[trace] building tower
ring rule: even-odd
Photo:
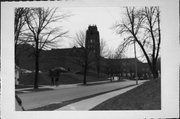
[[[87,31],[86,32],[86,39],[85,46],[88,50],[89,52],[93,52],[95,57],[96,65],[96,69],[99,77],[100,67],[100,60],[99,62],[100,58],[100,46],[99,33],[97,29],[97,26],[95,25],[91,26],[89,26]]]
[[[87,31],[86,32],[86,40],[85,47],[90,51],[96,54],[94,55],[97,57],[101,56],[100,55],[100,44],[99,37],[99,33],[97,29],[96,25],[92,26],[89,26]]]

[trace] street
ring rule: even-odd
[[[82,86],[73,87],[67,88],[59,88],[54,90],[48,91],[36,92],[26,93],[18,94],[18,96],[22,99],[23,105],[26,110],[29,109],[31,109],[47,105],[54,103],[59,103],[65,101],[74,99],[91,95],[112,90],[125,87],[131,85],[135,84],[136,83],[135,81],[127,80],[128,81],[118,82],[108,83],[96,85]],[[143,81],[139,81],[139,83],[141,82],[145,82]]]

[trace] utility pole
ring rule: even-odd
[[[137,70],[137,62],[136,58],[137,60],[136,53],[136,49],[135,38],[134,40],[134,48],[135,60],[135,75],[136,85],[138,85]]]

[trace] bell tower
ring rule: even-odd
[[[98,57],[100,56],[100,44],[99,37],[99,33],[97,29],[97,26],[95,25],[91,26],[89,26],[87,31],[86,32],[86,40],[85,47],[91,52],[95,53],[95,56]]]
[[[100,44],[99,31],[97,30],[97,26],[95,25],[91,26],[89,26],[87,31],[86,32],[86,37],[85,46],[88,50],[90,52],[94,53],[96,64],[96,68],[98,75],[99,78],[100,68]]]

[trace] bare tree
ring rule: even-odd
[[[114,81],[114,76],[118,74],[119,72],[119,67],[120,63],[119,65],[119,60],[115,59],[116,55],[115,57],[115,53],[112,53],[110,50],[108,54],[107,60],[106,63],[107,61],[106,66],[106,72],[110,78],[112,78]]]
[[[74,47],[75,45],[75,51],[73,52],[74,58],[74,62],[82,67],[83,72],[84,70],[84,66],[85,62],[83,61],[85,61],[84,57],[85,59],[84,52],[85,54],[84,48],[85,50],[85,43],[86,35],[84,31],[79,31],[79,33],[76,33],[75,39],[73,43]],[[76,49],[76,48],[80,49],[79,48],[81,49],[79,50]]]
[[[101,37],[100,42],[100,56],[103,57],[108,57],[109,55],[109,50],[105,41],[105,39],[104,41]]]
[[[124,55],[125,49],[124,51],[122,46],[121,48],[121,43],[117,48],[113,57],[115,59],[120,59],[125,58],[125,53]]]
[[[99,75],[97,75],[99,79],[100,75],[100,74],[102,66],[102,61],[103,57],[107,57],[108,55],[108,50],[107,45],[105,41],[105,39],[104,41],[101,37],[100,42],[100,52],[99,56],[96,57],[96,64],[97,74]]]
[[[113,57],[113,59],[117,59],[118,61],[118,62],[115,66],[115,70],[119,78],[120,81],[120,73],[122,76],[123,70],[124,67],[123,66],[122,60],[120,59],[125,58],[125,54],[123,53],[126,51],[121,49],[124,47],[118,46],[118,48],[117,48]]]
[[[106,66],[109,75],[113,77],[114,79],[114,75],[118,76],[120,81],[120,74],[122,74],[123,70],[122,72],[123,68],[122,61],[121,59],[125,57],[124,52],[124,50],[122,50],[122,47],[118,47],[115,51],[114,53],[110,52],[108,53],[109,55],[108,54],[107,68]]]
[[[77,62],[82,66],[83,70],[84,77],[83,82],[84,86],[85,84],[86,86],[87,82],[86,78],[88,69],[91,63],[93,63],[94,60],[92,52],[90,52],[88,48],[85,47],[86,35],[85,31],[81,31],[78,33],[76,33],[76,36],[74,44],[76,47],[81,47],[81,48],[80,52],[76,52],[78,53],[78,56],[76,58],[76,62]]]
[[[146,20],[146,25],[144,25],[144,28],[147,33],[151,35],[150,36],[146,38],[149,38],[144,40],[144,44],[142,45],[146,45],[146,42],[148,42],[147,45],[148,43],[151,47],[152,51],[150,55],[151,59],[151,63],[148,62],[150,66],[152,72],[155,78],[159,77],[158,76],[157,66],[157,62],[159,57],[159,53],[161,40],[160,21],[160,12],[159,7],[149,7],[151,8],[145,7],[146,8],[142,9],[142,14]],[[150,40],[149,42],[147,41]]]
[[[15,43],[14,41],[15,45],[15,63],[17,64],[19,63],[18,59],[17,46],[18,44],[25,43],[26,41],[26,39],[19,38],[22,36],[23,32],[25,29],[22,28],[24,27],[26,23],[25,18],[28,13],[29,9],[28,11],[28,8],[15,8],[15,12],[14,27],[14,37]]]
[[[34,89],[37,89],[38,87],[38,82],[39,64],[39,59],[40,53],[42,49],[46,49],[54,47],[57,47],[57,42],[66,36],[67,32],[62,30],[62,26],[54,27],[53,23],[56,23],[63,20],[64,19],[69,16],[69,15],[65,13],[58,14],[58,15],[56,14],[57,8],[30,8],[28,14],[26,15],[26,19],[27,27],[29,28],[29,32],[24,33],[31,39],[28,41],[32,43],[35,48],[35,74],[34,85]]]
[[[158,72],[156,67],[157,59],[159,55],[160,43],[161,43],[160,24],[160,12],[158,7],[147,7],[140,9],[135,9],[135,7],[126,7],[125,18],[121,23],[117,23],[115,26],[115,28],[118,34],[124,34],[127,36],[124,40],[121,46],[124,48],[126,48],[130,45],[134,43],[134,42],[138,44],[138,45],[141,49],[148,63],[154,78],[157,78],[158,76]]]
[[[15,47],[16,47],[18,43],[22,42],[21,40],[20,42],[19,36],[22,35],[23,26],[26,24],[25,18],[28,12],[28,8],[15,8],[15,16],[14,27],[14,31],[15,43]]]
[[[77,47],[85,47],[85,45],[86,35],[85,30],[82,30],[77,33],[76,34],[75,40],[74,41],[74,45]]]

